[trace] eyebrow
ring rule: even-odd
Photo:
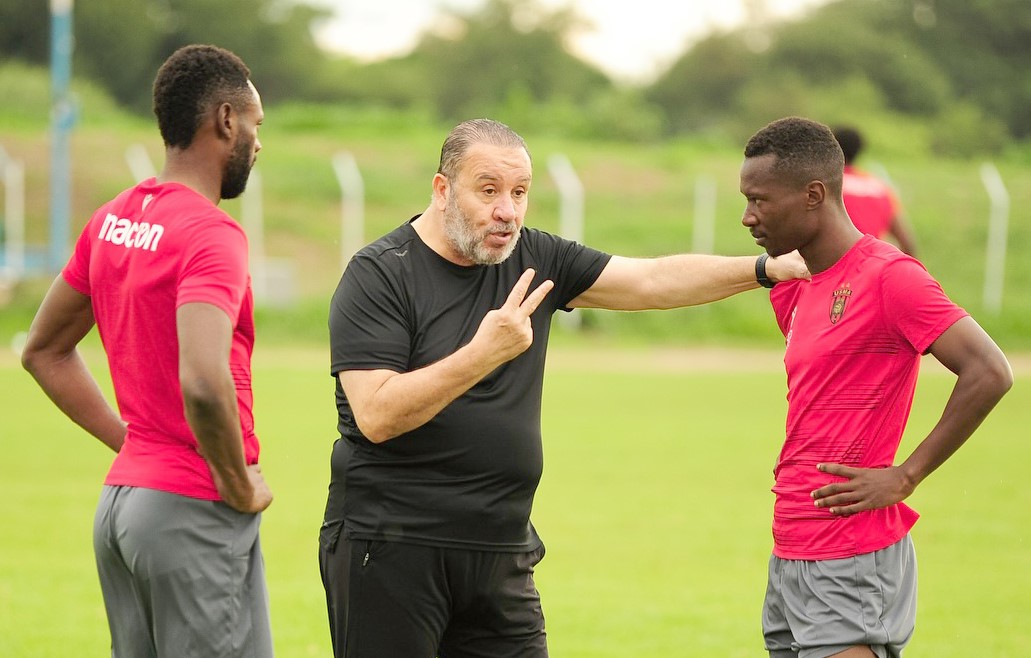
[[[481,173],[474,177],[474,182],[499,182],[505,180],[505,176],[491,173]],[[532,180],[532,176],[525,176],[516,180],[514,184],[519,185],[524,185],[529,184]]]

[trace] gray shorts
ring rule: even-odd
[[[765,645],[771,658],[824,658],[854,646],[869,646],[879,658],[897,658],[912,636],[915,626],[917,583],[916,556],[911,538],[907,535],[900,541],[883,549],[849,558],[817,561],[787,560],[772,556],[769,565],[769,578],[762,616]]]
[[[223,503],[200,500],[144,488],[105,485],[98,504],[94,526],[94,549],[112,641],[112,658],[142,658],[263,658],[273,656],[268,601],[259,536],[260,514],[241,514]]]

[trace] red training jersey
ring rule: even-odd
[[[806,280],[779,283],[770,293],[778,324],[786,339],[785,361],[788,405],[785,442],[775,467],[774,554],[785,559],[817,560],[843,558],[878,550],[899,541],[919,518],[915,511],[903,503],[842,518],[815,506],[810,493],[827,484],[844,479],[817,471],[817,463],[837,463],[866,469],[893,465],[914,397],[920,357],[945,330],[968,313],[951,301],[921,264],[889,244],[864,235],[834,266]]]
[[[845,209],[855,226],[862,232],[882,239],[888,232],[891,225],[899,211],[899,204],[893,191],[885,182],[870,174],[847,165],[844,170],[842,192]]]
[[[235,382],[246,462],[257,463],[260,448],[254,432],[250,363],[254,339],[253,300],[248,271],[247,238],[241,227],[207,198],[179,183],[158,184],[153,178],[125,191],[96,211],[81,233],[63,276],[74,289],[90,297],[98,331],[105,347],[119,411],[128,428],[125,442],[109,470],[105,484],[144,487],[204,500],[220,500],[207,464],[197,451],[197,442],[185,418],[180,384],[176,310],[182,303],[201,302],[215,305],[228,315],[234,327],[229,365]]]

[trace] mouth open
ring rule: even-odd
[[[511,241],[511,233],[495,233],[489,235],[487,239],[487,243],[490,247],[497,248],[502,248],[507,246]]]

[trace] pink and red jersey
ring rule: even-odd
[[[197,442],[185,418],[180,386],[176,310],[183,303],[200,302],[215,305],[228,315],[234,327],[229,365],[235,382],[246,462],[257,463],[260,448],[254,432],[250,362],[254,339],[253,300],[248,272],[247,239],[241,227],[209,200],[186,186],[149,179],[126,191],[97,210],[82,232],[62,276],[74,289],[90,297],[97,327],[106,352],[119,411],[128,426],[126,440],[110,469],[104,484],[144,487],[205,500],[220,500],[207,464],[197,451]]]
[[[913,399],[921,356],[944,331],[967,313],[952,302],[920,263],[888,244],[864,235],[834,266],[813,276],[811,281],[797,280],[778,284],[771,292],[771,300],[779,326],[786,337],[785,363],[788,389],[786,439],[775,467],[774,554],[785,559],[819,560],[848,557],[885,548],[905,536],[919,515],[903,503],[842,518],[815,507],[810,492],[832,482],[844,480],[816,470],[817,463],[835,463],[871,469],[893,465]]]
[[[899,211],[899,205],[894,193],[886,183],[874,176],[851,166],[846,166],[844,170],[842,189],[842,194],[846,212],[860,231],[878,238],[883,238],[888,232],[891,225]]]

